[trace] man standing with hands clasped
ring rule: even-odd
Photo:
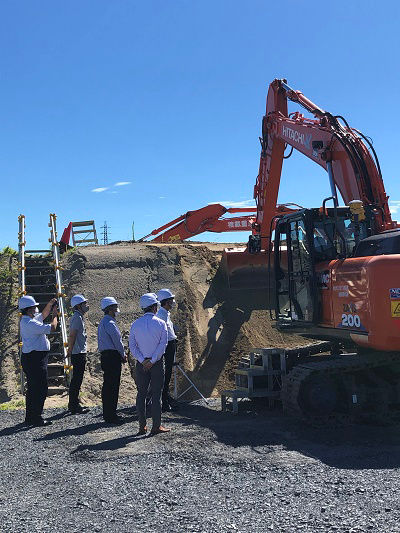
[[[152,416],[153,424],[150,435],[154,435],[171,431],[161,425],[161,397],[164,381],[164,364],[163,357],[167,344],[168,336],[166,323],[155,316],[158,308],[156,293],[147,293],[140,297],[140,306],[145,314],[133,322],[130,332],[129,345],[131,353],[136,360],[136,372],[137,396],[136,405],[139,421],[139,430],[138,435],[145,435],[147,431],[145,401],[149,387],[151,387],[152,401]]]

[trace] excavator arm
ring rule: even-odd
[[[141,238],[138,242],[146,241],[150,239],[153,242],[180,242],[206,231],[219,233],[224,232],[233,232],[242,231],[255,232],[254,225],[257,210],[255,207],[239,208],[227,208],[219,204],[210,204],[197,210],[190,211],[158,228],[154,229],[151,233]],[[283,204],[275,207],[274,214],[288,214],[300,208],[297,204]],[[233,217],[224,217],[225,214],[237,214],[242,213],[244,215]]]
[[[256,208],[227,208],[219,204],[210,204],[200,209],[188,212],[160,227],[155,229],[149,234],[139,240],[139,243],[152,237],[151,242],[180,242],[206,231],[215,232],[246,231],[252,231],[252,226],[255,220]],[[227,213],[231,214],[238,213],[254,213],[236,217],[222,218]]]
[[[392,221],[378,160],[371,142],[360,132],[350,127],[342,117],[334,116],[318,107],[301,93],[290,88],[285,81],[276,79],[270,85],[267,97],[266,114],[263,118],[262,129],[260,165],[254,192],[257,208],[255,231],[261,238],[261,249],[267,250],[270,242],[271,222],[275,214],[285,149],[289,145],[323,167],[328,173],[331,190],[331,197],[338,206],[337,189],[346,205],[353,200],[361,200],[364,205],[374,210],[378,232],[397,227],[396,223]],[[299,112],[288,114],[288,100],[295,102],[314,115],[314,119],[306,118]]]

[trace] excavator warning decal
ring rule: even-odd
[[[390,288],[391,312],[391,316],[395,318],[400,318],[400,288]]]

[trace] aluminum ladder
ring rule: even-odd
[[[60,394],[66,391],[70,380],[71,365],[67,353],[68,340],[67,336],[63,287],[62,282],[59,247],[57,240],[56,223],[56,214],[50,214],[50,236],[49,241],[51,245],[49,249],[27,250],[25,234],[26,223],[24,214],[19,216],[19,263],[18,267],[19,273],[19,296],[28,294],[34,297],[39,304],[40,310],[53,297],[57,297],[58,303],[58,326],[56,331],[49,334],[50,346],[48,373],[49,395]],[[24,375],[21,366],[21,393],[25,391]],[[22,349],[21,337],[19,337],[19,352],[21,361]],[[50,317],[45,321],[49,322]]]

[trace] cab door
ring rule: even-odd
[[[277,223],[275,239],[275,267],[276,293],[276,309],[278,321],[288,324],[311,325],[316,322],[317,299],[316,280],[313,259],[313,236],[312,223],[308,220],[307,211],[303,213],[285,217]]]

